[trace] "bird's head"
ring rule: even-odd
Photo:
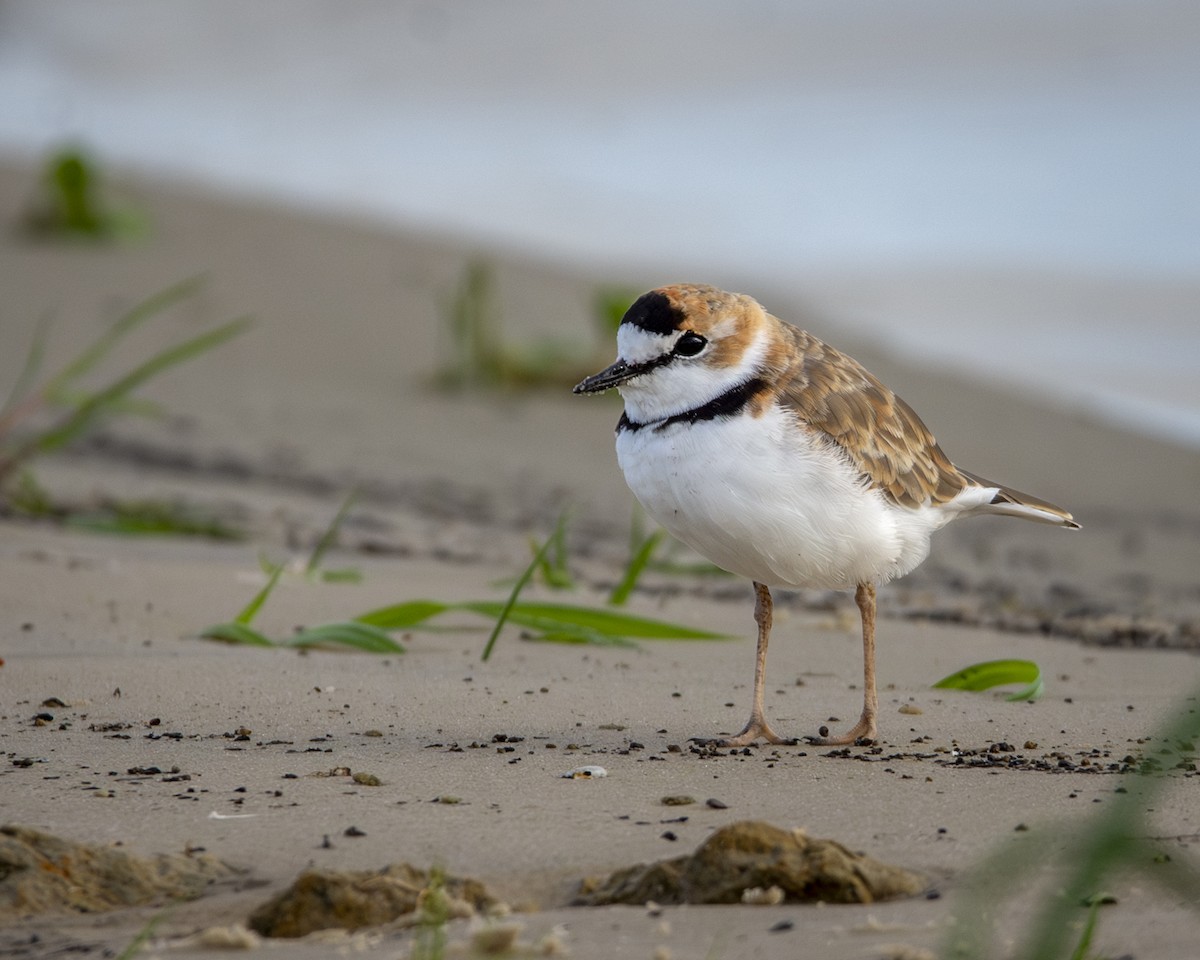
[[[762,372],[769,346],[771,318],[753,298],[704,285],[672,285],[643,294],[626,312],[617,333],[618,357],[612,365],[576,384],[574,393],[597,393],[616,387],[625,399],[627,415],[636,422],[652,422],[701,406]]]

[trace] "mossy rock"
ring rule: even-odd
[[[741,821],[719,829],[691,855],[620,870],[602,881],[584,880],[576,905],[641,904],[652,901],[662,904],[727,904],[743,902],[746,890],[779,888],[783,902],[867,903],[918,895],[928,887],[926,880],[914,873],[853,852],[834,840],[809,838],[802,830],[785,830],[759,821]]]
[[[232,867],[209,855],[158,855],[147,859],[112,847],[81,844],[19,825],[0,826],[0,921],[44,913],[95,913],[168,900],[189,900],[201,896],[214,881],[237,873]]]
[[[422,893],[431,885],[430,873],[405,863],[398,863],[376,871],[348,871],[312,870],[302,873],[289,888],[256,910],[249,919],[249,927],[263,936],[282,938],[301,937],[318,930],[334,928],[353,930],[387,924],[417,911]],[[447,876],[441,879],[441,888],[457,915],[486,911],[497,902],[478,881]]]

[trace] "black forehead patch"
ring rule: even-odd
[[[653,291],[642,295],[628,310],[622,320],[622,324],[628,323],[654,334],[667,335],[677,331],[683,326],[684,312],[674,305],[664,293]]]

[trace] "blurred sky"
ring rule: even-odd
[[[1027,386],[1124,422],[1200,445],[1200,8],[1196,0],[1005,0],[855,0],[691,0],[383,2],[379,0],[0,0],[0,151],[33,156],[70,138],[86,143],[110,163],[470,237],[596,268],[661,268],[664,279],[756,279],[823,307],[902,353]],[[1078,296],[1056,294],[1055,277],[1069,280]]]

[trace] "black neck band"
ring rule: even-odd
[[[731,416],[737,413],[755,396],[767,387],[766,382],[759,378],[754,378],[734,387],[703,405],[663,419],[646,423],[638,423],[631,420],[623,412],[617,426],[617,432],[624,430],[635,431],[648,427],[661,431],[672,425],[683,423],[692,424],[702,421]]]

